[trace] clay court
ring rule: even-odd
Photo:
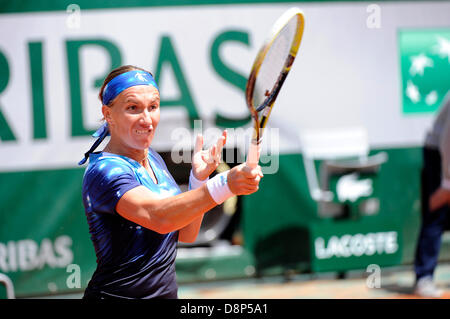
[[[301,275],[293,276],[289,281],[279,277],[256,279],[240,281],[231,281],[186,285],[180,285],[179,296],[182,299],[265,299],[386,299],[422,299],[412,294],[414,279],[412,267],[394,267],[381,270],[381,288],[367,288],[367,277],[364,273],[358,272],[349,273],[345,279],[337,279],[335,274],[311,275]],[[450,264],[442,264],[436,270],[435,277],[438,287],[445,291],[441,299],[450,299]]]

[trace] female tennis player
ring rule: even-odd
[[[134,66],[122,66],[112,71],[107,77],[100,91],[99,97],[102,102],[102,112],[106,123],[93,135],[99,137],[80,163],[90,160],[83,179],[83,201],[90,232],[97,258],[97,267],[84,294],[84,299],[133,298],[178,298],[175,274],[176,241],[193,242],[198,234],[204,214],[231,196],[250,194],[257,191],[262,172],[260,167],[252,169],[242,164],[209,180],[209,175],[216,169],[220,161],[222,148],[226,141],[226,130],[211,149],[203,150],[203,138],[198,136],[195,145],[189,183],[189,191],[182,193],[159,155],[150,146],[160,119],[160,100],[159,89],[150,72]],[[96,148],[107,135],[112,137],[102,152],[94,152]]]

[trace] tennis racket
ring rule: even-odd
[[[284,13],[274,24],[270,33],[257,55],[253,64],[246,86],[246,102],[252,116],[254,127],[253,133],[246,161],[246,165],[253,168],[258,165],[260,152],[260,146],[264,129],[266,125],[277,97],[294,61],[301,42],[304,28],[304,14],[297,8],[291,8]]]

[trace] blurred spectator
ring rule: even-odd
[[[423,297],[441,297],[442,291],[437,288],[433,280],[434,271],[437,265],[439,253],[441,245],[441,238],[443,233],[448,227],[449,220],[448,215],[450,199],[450,90],[444,100],[438,115],[434,121],[432,128],[427,134],[423,151],[423,166],[421,176],[421,185],[422,217],[420,233],[417,245],[414,266],[416,277],[416,281],[414,289],[414,293]]]

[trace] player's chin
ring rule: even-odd
[[[139,149],[144,150],[149,148],[152,142],[153,138],[153,136],[149,136],[147,137],[142,137],[137,140],[135,140],[133,144],[134,144],[136,149]]]

